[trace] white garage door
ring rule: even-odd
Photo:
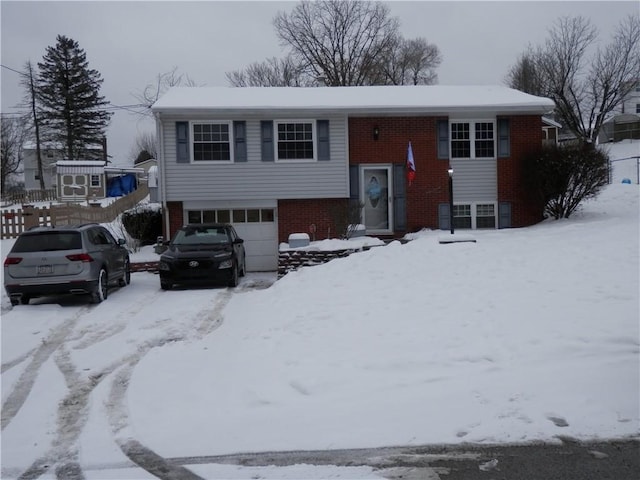
[[[243,239],[245,248],[247,271],[251,272],[268,271],[275,271],[278,267],[278,234],[276,209],[269,207],[243,208],[217,208],[195,209],[187,208],[186,212],[189,223],[232,223],[239,237]]]

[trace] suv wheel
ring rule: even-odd
[[[23,305],[28,305],[31,298],[29,295],[23,294],[21,298],[20,299],[20,303]]]
[[[108,293],[108,279],[106,269],[102,268],[99,273],[98,282],[96,287],[92,295],[93,303],[100,303],[107,299]]]
[[[131,273],[129,260],[126,260],[125,263],[124,267],[124,271],[123,278],[119,279],[118,283],[120,287],[123,287],[130,284]]]
[[[172,288],[172,284],[169,282],[167,282],[161,281],[160,284],[162,290],[169,290]]]

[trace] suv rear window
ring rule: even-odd
[[[27,252],[50,251],[67,250],[82,249],[82,243],[81,234],[78,232],[43,232],[45,233],[31,234],[19,236],[14,245],[12,251],[16,253],[20,252],[24,253]]]

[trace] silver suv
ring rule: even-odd
[[[64,294],[90,294],[92,301],[97,304],[107,298],[109,286],[114,285],[124,286],[130,284],[130,257],[123,238],[116,240],[108,230],[99,224],[84,224],[58,227],[36,227],[20,234],[4,262],[4,286],[12,305],[27,304],[31,298],[45,295]]]

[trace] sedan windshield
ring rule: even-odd
[[[173,245],[209,245],[229,243],[229,237],[226,230],[223,228],[199,227],[189,227],[184,229],[178,230],[172,242]]]

